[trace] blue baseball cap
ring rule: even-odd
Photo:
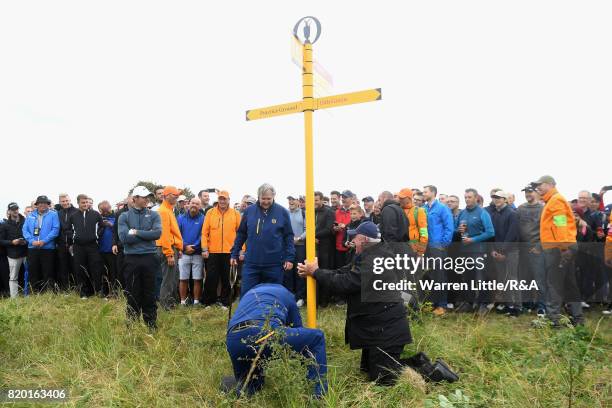
[[[364,221],[355,229],[351,230],[347,230],[347,235],[350,237],[360,234],[374,239],[378,238],[379,233],[378,228],[373,222],[369,221]]]

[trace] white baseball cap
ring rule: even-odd
[[[501,198],[508,199],[509,195],[510,194],[504,191],[497,191],[490,196],[493,197],[499,197]]]
[[[132,194],[132,196],[147,197],[153,194],[145,187],[143,186],[137,186],[133,189]]]
[[[185,195],[181,195],[179,196],[177,201],[186,201],[187,199]]]

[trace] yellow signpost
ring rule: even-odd
[[[302,76],[303,98],[299,101],[250,110],[246,111],[246,121],[257,120],[300,112],[304,112],[305,136],[306,192],[306,260],[312,262],[315,258],[315,223],[314,200],[313,149],[312,118],[314,110],[330,108],[380,100],[382,95],[380,88],[319,98],[314,98],[313,68],[312,47],[319,37],[321,32],[320,22],[315,17],[309,16],[299,20],[294,28],[294,37],[303,44],[302,48],[303,70]],[[307,327],[316,328],[316,283],[312,277],[307,277]],[[311,26],[314,22],[316,33],[314,40],[311,40]],[[299,36],[298,31],[301,26],[303,30],[303,41]]]

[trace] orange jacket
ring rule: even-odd
[[[161,220],[162,232],[160,238],[156,241],[156,245],[162,248],[163,253],[167,257],[173,256],[174,252],[173,248],[179,251],[182,251],[183,245],[182,236],[180,232],[173,208],[168,202],[164,201],[160,205],[158,213],[159,213]]]
[[[544,249],[558,248],[563,249],[568,247],[576,243],[577,230],[572,209],[566,199],[555,188],[546,193],[542,198],[546,203],[542,211],[540,222],[540,238]]]
[[[203,251],[207,250],[211,253],[230,253],[236,237],[236,233],[241,221],[241,217],[240,213],[232,208],[229,208],[223,213],[216,207],[207,212],[202,232],[201,245]]]
[[[605,246],[605,258],[606,262],[612,262],[612,212],[609,219],[609,223],[607,236]]]
[[[408,230],[409,241],[412,247],[417,253],[422,254],[424,253],[428,243],[428,232],[427,215],[424,209],[413,206],[403,208],[408,220],[409,229]],[[415,217],[415,212],[416,214],[416,220]]]

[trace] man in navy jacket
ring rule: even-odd
[[[276,193],[274,187],[266,183],[258,188],[258,202],[245,210],[231,252],[231,265],[237,265],[240,250],[246,241],[246,251],[242,273],[241,298],[251,288],[260,283],[283,283],[284,270],[292,270],[295,256],[294,237],[288,210],[273,201]]]

